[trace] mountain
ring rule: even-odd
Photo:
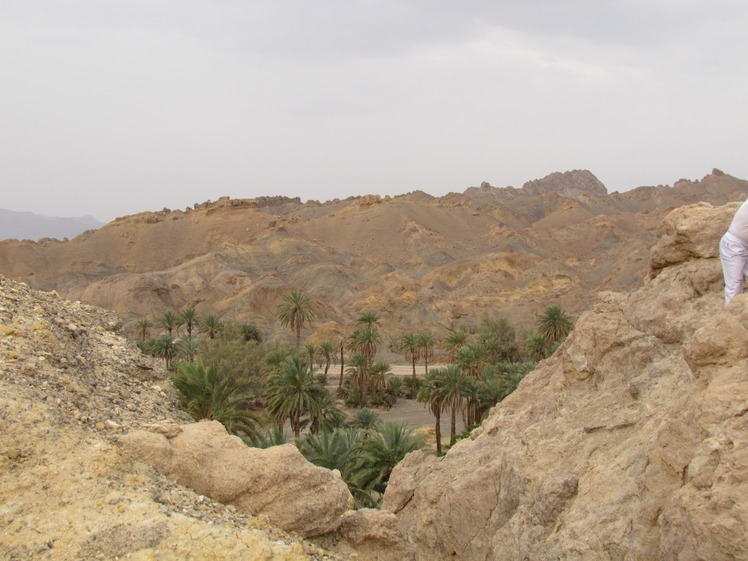
[[[665,233],[653,249],[648,264],[648,280],[634,292],[605,292],[598,295],[591,309],[581,314],[572,333],[552,357],[540,363],[509,397],[495,406],[483,424],[441,458],[418,451],[409,455],[394,469],[384,497],[383,508],[397,514],[399,526],[416,547],[418,560],[564,560],[595,561],[603,559],[676,561],[685,559],[719,561],[748,559],[748,295],[739,295],[725,310],[718,242],[739,205],[735,203],[716,208],[702,203],[679,208],[666,216]]]
[[[103,224],[91,216],[75,217],[52,217],[26,212],[18,212],[4,209],[0,209],[0,240],[6,239],[29,240],[39,240],[45,238],[53,238],[57,239],[72,238],[86,231],[99,228]]]
[[[590,171],[578,170],[533,181],[518,189],[493,187],[487,184],[437,198],[418,191],[395,197],[366,196],[323,202],[276,197],[232,200],[226,197],[183,211],[146,212],[121,218],[67,242],[0,241],[0,273],[61,295],[116,311],[131,326],[139,317],[156,317],[164,311],[194,306],[200,314],[217,314],[229,320],[255,322],[266,336],[291,337],[277,322],[277,305],[285,294],[300,289],[316,300],[317,321],[301,335],[316,341],[344,334],[362,310],[379,311],[383,329],[393,341],[405,330],[433,330],[438,337],[453,328],[473,329],[483,313],[503,314],[519,329],[533,326],[535,316],[550,304],[557,304],[576,316],[591,306],[598,291],[636,289],[648,274],[649,250],[669,209],[701,201],[717,204],[746,199],[748,182],[715,170],[698,181],[680,180],[673,186],[642,187],[610,195]]]

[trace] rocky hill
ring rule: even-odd
[[[101,559],[166,560],[202,559],[329,560],[341,558],[277,529],[266,516],[256,517],[226,506],[177,483],[139,461],[119,443],[121,438],[152,426],[198,426],[178,410],[170,383],[159,365],[151,361],[116,332],[120,321],[111,313],[85,305],[63,301],[56,295],[32,290],[0,276],[0,510],[0,559],[19,561],[41,559],[74,561]]]
[[[674,186],[641,187],[625,193],[609,193],[591,172],[576,170],[529,182],[520,189],[491,187],[488,183],[436,199],[420,191],[397,197],[366,196],[318,203],[280,197],[243,200],[222,199],[187,209],[125,216],[70,241],[0,241],[0,273],[44,290],[55,290],[65,297],[115,310],[128,324],[141,317],[155,317],[166,310],[194,306],[201,315],[213,313],[230,320],[255,322],[266,335],[285,332],[276,324],[277,306],[284,293],[302,289],[318,301],[318,322],[302,335],[320,338],[343,332],[364,309],[381,313],[384,331],[394,337],[403,330],[431,328],[439,335],[452,328],[470,328],[484,311],[503,314],[519,327],[531,326],[535,315],[550,304],[559,304],[575,316],[590,307],[598,291],[631,290],[641,285],[648,269],[648,254],[667,210],[703,200],[717,205],[747,197],[748,183],[716,170],[698,181],[679,180]]]
[[[726,310],[723,306],[723,285],[717,244],[739,204],[716,207],[703,203],[680,208],[667,215],[665,236],[655,246],[648,261],[649,279],[636,292],[603,292],[577,322],[576,328],[559,350],[525,378],[517,390],[493,409],[487,420],[441,459],[419,452],[409,454],[393,472],[383,506],[396,514],[401,527],[415,544],[418,560],[650,560],[748,560],[748,295],[737,296]]]

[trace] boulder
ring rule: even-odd
[[[723,285],[716,246],[736,206],[713,208],[708,205],[693,205],[670,213],[666,235],[653,251],[652,268],[658,271],[636,293],[600,293],[594,307],[580,316],[573,332],[553,356],[539,364],[510,396],[494,408],[484,423],[442,457],[428,460],[411,453],[393,472],[382,504],[396,514],[401,527],[415,545],[418,560],[596,560],[602,559],[727,560],[748,558],[748,302],[748,295],[738,296],[727,310],[723,308]]]
[[[651,276],[656,276],[663,268],[693,259],[707,259],[719,257],[719,240],[727,229],[740,203],[732,203],[716,208],[707,202],[702,202],[677,208],[665,216],[664,225],[665,233],[651,251]]]
[[[352,506],[353,501],[346,485],[338,475],[329,470],[315,466],[305,460],[296,447],[290,444],[265,449],[249,448],[238,437],[229,435],[219,422],[205,421],[176,428],[172,425],[131,432],[121,437],[120,442],[137,458],[153,466],[169,478],[219,502],[234,506],[241,511],[254,515],[265,514],[272,524],[286,531],[294,531],[306,537],[334,532],[341,523],[341,515]]]
[[[363,561],[415,561],[415,549],[399,527],[396,516],[389,511],[372,509],[360,509],[345,513],[340,527],[336,533],[325,538],[320,544],[331,551]]]

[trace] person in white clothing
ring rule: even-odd
[[[729,228],[720,241],[720,255],[725,285],[725,307],[729,304],[733,297],[743,292],[743,278],[748,275],[748,198],[738,209]]]

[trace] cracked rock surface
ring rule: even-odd
[[[440,459],[426,459],[421,452],[411,454],[393,470],[383,506],[395,513],[404,532],[416,544],[418,560],[652,560],[721,560],[748,559],[748,295],[740,295],[724,310],[722,274],[715,248],[737,205],[714,208],[704,203],[678,209],[668,217],[666,234],[653,250],[651,279],[635,293],[600,293],[596,305],[578,319],[576,328],[559,350],[525,378],[516,391],[493,409],[484,424]]]

